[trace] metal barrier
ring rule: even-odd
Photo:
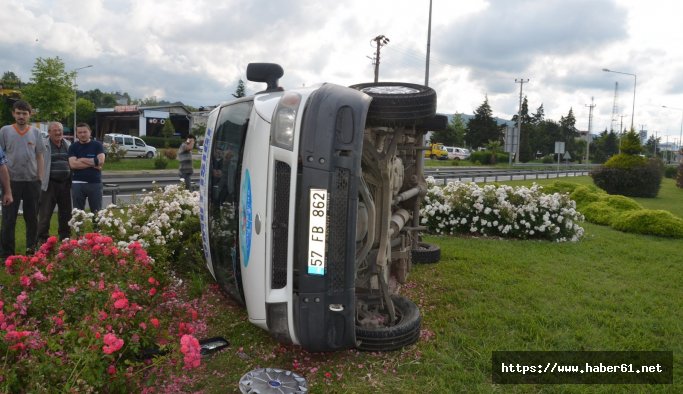
[[[589,175],[590,170],[585,169],[581,170],[550,171],[521,171],[502,173],[471,172],[453,173],[439,173],[425,174],[443,182],[444,185],[450,180],[456,180],[461,181],[464,179],[473,182],[494,182],[510,180],[547,179],[554,179],[562,177]]]
[[[109,183],[104,183],[104,193],[107,194],[111,194],[111,202],[112,204],[116,204],[117,200],[117,194],[118,196],[120,190],[119,188],[119,184]]]

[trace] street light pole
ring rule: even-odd
[[[77,71],[87,68],[93,67],[93,65],[88,65],[86,66],[77,68],[72,71],[74,74],[74,103],[73,132],[75,136],[76,123],[77,119],[77,92],[76,87],[77,89],[76,81],[77,75]]]
[[[605,68],[603,68],[602,71],[607,72],[616,73],[626,75],[634,76],[633,102],[632,107],[631,126],[631,130],[634,130],[634,122],[635,104],[636,92],[637,78],[636,74],[624,72],[616,71]]]
[[[661,106],[664,108],[681,111],[681,123],[679,137],[679,155],[681,156],[679,160],[683,163],[683,108],[679,108],[671,107],[664,105]]]

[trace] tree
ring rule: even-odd
[[[519,145],[520,162],[527,162],[533,159],[534,153],[532,150],[530,143],[530,136],[533,119],[529,116],[528,107],[528,101],[526,96],[525,96],[522,103],[520,113],[513,116],[511,120],[517,124],[521,114],[521,127]]]
[[[170,119],[166,119],[162,130],[162,136],[167,140],[171,138],[175,133],[175,129]],[[168,144],[168,141],[165,142]]]
[[[486,97],[484,101],[475,111],[474,117],[468,123],[465,135],[465,142],[474,149],[476,149],[483,146],[492,140],[495,141],[502,141],[502,129],[495,120],[492,115],[492,111],[488,103],[488,98]]]
[[[461,114],[457,113],[455,114],[445,130],[434,131],[431,136],[431,141],[441,143],[448,146],[464,146],[464,137],[466,128],[464,120]]]
[[[22,83],[20,79],[14,72],[10,71],[6,71],[0,80],[0,84],[2,89],[19,89],[22,87]]]
[[[0,125],[4,125],[13,123],[14,119],[12,115],[12,106],[15,100],[19,99],[22,93],[18,90],[22,84],[21,80],[11,71],[5,72],[0,80]]]
[[[661,142],[661,138],[655,138],[654,136],[650,136],[646,142],[644,148],[644,153],[649,157],[655,157],[655,152],[657,148]]]
[[[38,58],[36,61],[32,70],[31,83],[26,86],[23,91],[25,100],[29,102],[36,112],[33,118],[38,121],[59,120],[65,119],[73,110],[73,103],[74,95],[73,88],[74,84],[75,72],[66,73],[64,62],[58,57],[53,58]]]
[[[491,164],[496,164],[497,162],[497,155],[502,149],[502,142],[499,140],[489,140],[485,145],[486,149],[490,152],[491,156]]]
[[[620,149],[623,154],[634,155],[639,155],[643,150],[638,134],[632,129],[621,136]]]
[[[241,79],[239,79],[237,87],[235,93],[231,95],[233,95],[233,97],[238,98],[244,97],[246,95],[245,90],[245,85],[243,80]]]
[[[613,131],[603,130],[596,139],[595,138],[591,145],[591,154],[595,163],[604,163],[612,156],[618,153],[618,139],[617,134]]]
[[[579,133],[575,126],[576,122],[576,119],[573,113],[573,109],[571,107],[566,117],[561,117],[560,122],[561,141],[565,141],[565,151],[569,153],[573,158],[579,158],[583,153],[580,144],[577,143],[577,138],[579,138]]]
[[[112,108],[116,106],[117,102],[115,94],[111,93],[104,93],[98,89],[94,89],[89,91],[79,92],[79,98],[83,98],[89,100],[94,104],[96,108]]]
[[[77,111],[76,113],[77,117],[77,122],[75,123],[84,122],[90,124],[94,124],[96,107],[94,103],[88,99],[82,98],[78,98],[76,103]]]

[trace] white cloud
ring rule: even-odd
[[[35,58],[60,56],[71,70],[92,63],[93,67],[78,74],[80,88],[127,92],[137,99],[152,96],[197,106],[213,104],[229,99],[239,79],[245,80],[246,64],[255,61],[279,62],[286,71],[281,83],[286,87],[307,86],[326,81],[346,85],[373,80],[374,37],[382,33],[391,40],[381,51],[380,79],[424,83],[428,12],[428,0],[333,1],[329,0],[231,0],[215,2],[203,0],[130,1],[27,0],[19,3],[0,0],[5,17],[0,35],[0,72],[12,71],[28,82]],[[572,107],[579,127],[587,128],[588,106],[594,96],[595,104],[594,132],[609,125],[612,115],[615,80],[619,82],[619,115],[631,116],[633,80],[628,76],[602,72],[606,68],[638,74],[635,123],[653,131],[677,135],[680,123],[680,111],[661,109],[661,105],[683,108],[683,51],[679,44],[683,39],[678,17],[683,8],[678,2],[663,0],[534,0],[512,1],[500,0],[457,2],[446,0],[433,0],[430,84],[439,93],[439,112],[472,112],[488,96],[495,116],[510,117],[517,111],[519,87],[514,78],[530,78],[523,88],[532,111],[543,103],[547,118],[559,120]],[[248,93],[262,89],[258,84],[247,83]]]

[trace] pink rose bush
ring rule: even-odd
[[[155,369],[166,365],[170,368],[197,368],[200,364],[200,346],[195,336],[197,312],[178,298],[179,291],[165,268],[159,267],[139,241],[116,242],[110,236],[97,233],[87,233],[81,237],[58,243],[56,237],[50,237],[33,256],[11,256],[4,261],[4,272],[0,272],[0,363],[0,392],[49,392],[57,388],[66,392],[138,392],[146,390],[142,382],[153,385]],[[152,360],[142,357],[146,350],[155,350],[159,356]]]

